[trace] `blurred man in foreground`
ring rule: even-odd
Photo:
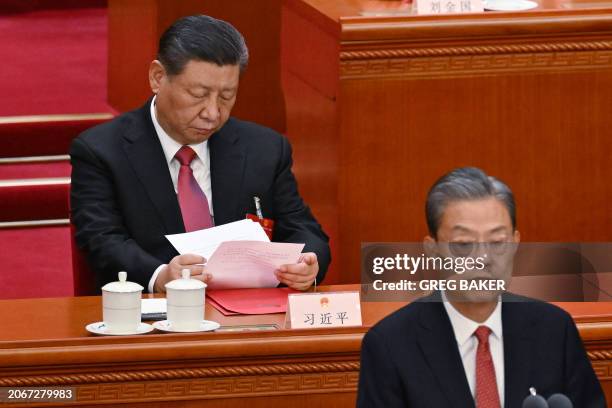
[[[520,407],[532,386],[544,398],[559,392],[567,395],[577,408],[606,407],[604,395],[586,354],[574,322],[567,312],[550,304],[492,290],[476,291],[458,291],[436,293],[404,307],[381,321],[368,332],[363,341],[357,406],[362,407],[424,407],[491,408]],[[442,256],[482,256],[485,260],[485,269],[468,271],[460,277],[447,277],[475,281],[493,279],[508,280],[512,270],[512,257],[521,236],[516,228],[516,212],[513,194],[505,184],[475,168],[459,168],[444,176],[436,182],[429,192],[426,205],[427,222],[430,234],[425,240],[425,246],[431,254]]]

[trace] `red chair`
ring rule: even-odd
[[[2,158],[25,157],[31,157],[67,155],[71,141],[82,132],[94,126],[112,119],[113,115],[109,113],[97,114],[51,115],[29,117],[27,116],[5,117],[0,120],[0,143],[2,147]]]
[[[74,296],[85,296],[100,295],[100,290],[97,284],[97,279],[93,271],[90,267],[86,258],[84,251],[79,248],[75,239],[75,225],[70,221],[70,239],[72,266],[73,283],[74,291]],[[69,199],[67,203],[71,203]]]
[[[97,280],[95,274],[89,266],[85,254],[77,245],[74,237],[75,233],[75,229],[74,224],[70,223],[71,246],[72,258],[72,268],[74,291],[74,296],[86,296],[99,295],[101,290],[97,287]]]

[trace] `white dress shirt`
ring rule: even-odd
[[[504,359],[501,308],[502,303],[498,300],[497,305],[493,312],[485,322],[481,323],[476,322],[466,317],[456,310],[448,300],[444,292],[442,292],[443,304],[451,322],[462,360],[465,372],[472,395],[475,400],[476,376],[476,353],[478,345],[478,340],[474,333],[478,327],[483,325],[488,327],[491,331],[489,338],[490,349],[494,365],[497,385],[501,406],[504,407],[504,382],[505,378],[504,371]]]
[[[210,173],[210,155],[207,140],[200,143],[188,145],[197,153],[190,165],[197,183],[205,194],[208,201],[211,216],[214,218],[212,200],[212,191]],[[151,102],[150,110],[153,124],[165,155],[171,178],[175,192],[177,192],[178,175],[180,168],[180,164],[174,156],[183,145],[171,138],[158,122],[156,115],[156,109],[155,107],[156,95]],[[148,287],[149,293],[153,293],[154,284],[157,277],[161,270],[167,264],[161,264],[154,272],[149,282]]]

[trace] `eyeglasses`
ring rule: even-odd
[[[449,242],[448,245],[449,250],[455,257],[465,257],[470,255],[477,251],[494,255],[502,255],[507,253],[512,250],[513,246],[518,245],[513,242],[497,241],[495,242]]]

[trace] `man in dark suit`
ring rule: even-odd
[[[434,407],[481,408],[520,407],[532,386],[544,398],[556,393],[566,394],[577,408],[606,407],[604,395],[587,356],[572,318],[562,309],[546,303],[493,290],[473,291],[448,291],[435,293],[406,306],[376,324],[363,339],[357,407],[391,407],[430,408]],[[504,280],[512,269],[512,258],[520,236],[516,228],[515,205],[512,193],[505,184],[475,168],[461,168],[453,171],[436,182],[428,194],[426,212],[430,236],[425,239],[425,246],[430,255],[447,257],[459,254],[484,255],[485,269],[467,272],[459,278],[469,281],[482,281],[493,278]]]
[[[212,278],[202,265],[204,258],[191,254],[179,255],[164,236],[200,229],[244,219],[247,213],[256,214],[255,196],[259,199],[261,216],[275,221],[273,241],[305,243],[305,252],[297,264],[282,266],[276,273],[280,283],[302,290],[323,279],[330,260],[328,239],[299,195],[292,171],[291,148],[286,138],[270,129],[229,117],[237,95],[240,73],[247,67],[248,53],[243,37],[235,28],[226,22],[205,16],[192,16],[179,19],[160,38],[158,58],[152,62],[149,71],[149,80],[154,96],[139,109],[122,115],[110,122],[89,130],[75,139],[71,147],[72,179],[71,205],[77,243],[87,254],[89,263],[98,274],[100,284],[115,280],[117,271],[126,270],[130,278],[153,291],[164,291],[164,284],[179,277],[182,269],[190,269],[193,277],[205,281]]]

